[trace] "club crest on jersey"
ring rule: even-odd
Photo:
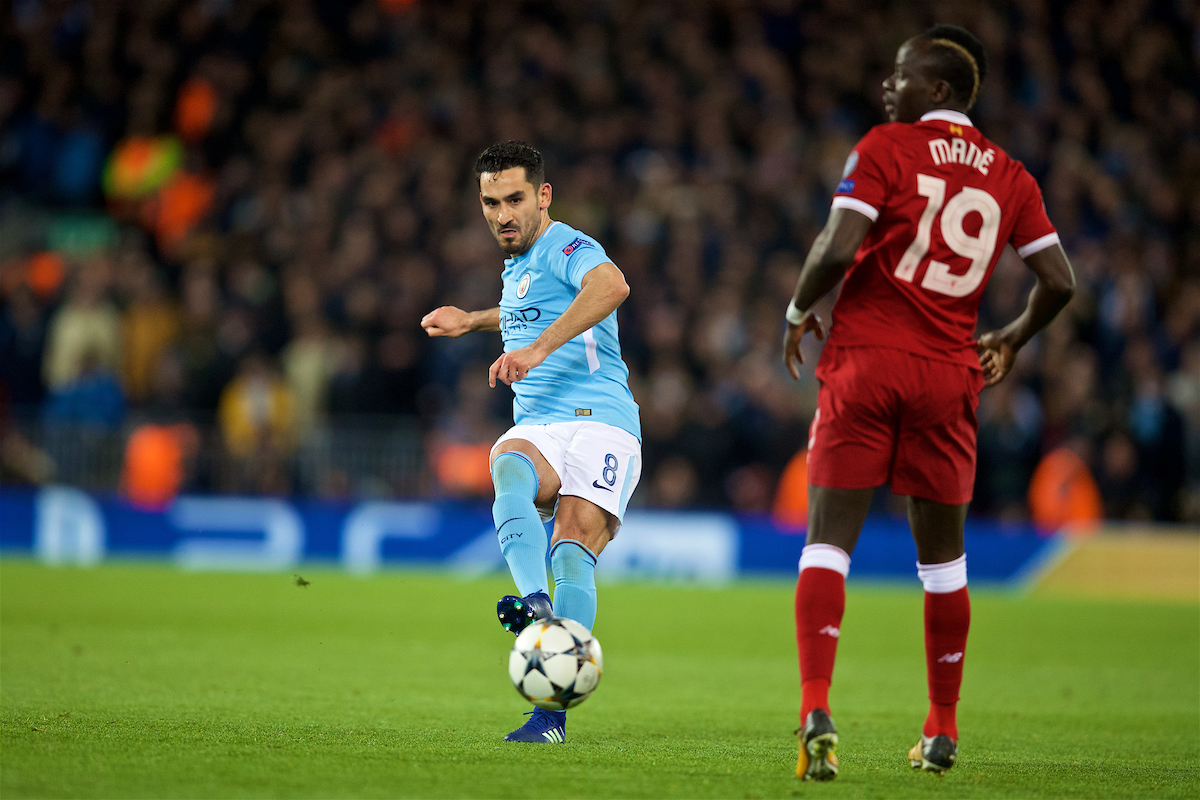
[[[588,240],[581,238],[577,238],[563,249],[564,255],[569,256],[573,254],[576,250],[587,247],[594,247],[594,245]]]
[[[516,290],[516,295],[518,299],[523,299],[527,294],[531,284],[532,278],[532,274],[528,272],[523,275],[518,284]]]

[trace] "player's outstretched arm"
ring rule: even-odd
[[[810,310],[816,302],[838,284],[853,260],[872,223],[869,217],[853,209],[833,208],[825,226],[814,242],[803,267],[787,314],[788,324],[784,339],[784,362],[793,378],[799,379],[799,365],[803,363],[800,345],[804,333],[810,331],[820,339],[825,339],[825,330],[820,318]]]
[[[549,325],[531,345],[502,355],[490,368],[489,385],[495,387],[497,379],[509,384],[523,379],[530,370],[538,366],[552,353],[564,344],[603,320],[615,311],[629,294],[629,288],[620,270],[613,263],[607,262],[590,269],[581,280],[581,290],[562,315]]]
[[[430,337],[444,336],[455,338],[470,332],[481,331],[499,331],[499,317],[500,311],[498,307],[482,311],[468,312],[453,306],[443,306],[432,311],[423,317],[420,324]]]
[[[1013,366],[1017,353],[1031,338],[1048,325],[1067,304],[1074,293],[1075,281],[1072,269],[1061,245],[1055,244],[1026,257],[1024,262],[1036,275],[1037,281],[1029,296],[1026,309],[1018,318],[1002,329],[985,333],[978,338],[978,348],[986,386],[991,386],[1001,381]]]

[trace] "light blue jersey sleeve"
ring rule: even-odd
[[[589,237],[579,236],[563,247],[554,251],[551,263],[551,272],[558,279],[573,286],[577,291],[582,289],[583,277],[592,269],[611,260],[601,245]]]

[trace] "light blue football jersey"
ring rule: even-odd
[[[621,356],[615,312],[563,345],[523,379],[512,384],[515,395],[513,410],[515,424],[544,424],[560,422],[593,421],[614,425],[641,439],[639,409],[628,386],[628,369]],[[500,318],[505,353],[528,346],[567,309],[580,290],[585,273],[610,260],[602,246],[590,237],[564,223],[554,221],[525,253],[505,260]]]

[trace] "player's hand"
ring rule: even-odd
[[[489,372],[489,386],[494,388],[498,379],[509,385],[526,377],[530,370],[538,366],[544,361],[546,355],[533,345],[526,347],[503,354],[491,365]]]
[[[784,338],[784,362],[793,379],[799,380],[799,367],[803,362],[801,347],[802,338],[805,333],[810,331],[819,339],[823,341],[826,337],[826,330],[821,320],[817,314],[811,310],[806,312],[799,324],[795,325],[788,323]]]
[[[453,338],[471,332],[470,314],[455,306],[444,306],[431,311],[423,317],[420,324],[430,337],[444,336]]]
[[[997,384],[1008,374],[1015,362],[1017,351],[1004,337],[1000,331],[991,331],[980,336],[976,345],[985,381],[985,387]]]

